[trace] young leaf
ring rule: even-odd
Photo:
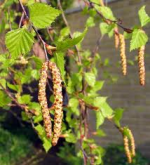
[[[103,124],[104,122],[104,118],[103,114],[99,111],[97,111],[96,114],[96,129],[99,129],[99,126]]]
[[[86,26],[88,27],[92,27],[95,26],[94,18],[93,17],[89,17],[86,22]]]
[[[34,3],[33,5],[29,6],[30,18],[31,21],[35,27],[40,28],[44,28],[49,27],[56,18],[57,17],[59,16],[60,12],[60,11],[47,5],[43,3]]]
[[[141,24],[142,27],[146,25],[148,25],[146,24],[150,22],[150,18],[146,12],[145,10],[145,6],[144,6],[138,11],[140,12],[138,12]]]
[[[45,137],[41,140],[43,141],[43,146],[46,152],[50,151],[49,150],[52,146],[51,141]]]
[[[9,32],[6,34],[6,38],[5,39],[6,45],[8,49],[11,54],[11,57],[14,58],[18,57],[19,55],[28,53],[29,52],[34,41],[34,38],[31,33],[28,32],[27,29],[23,28],[18,28],[20,29],[13,30]]]
[[[57,45],[57,50],[59,51],[63,51],[68,49],[74,46],[80,42],[82,41],[85,36],[87,32],[87,29],[85,29],[83,33],[77,37],[76,37],[72,39],[70,39],[70,38],[63,41],[58,42]]]
[[[109,7],[104,6],[100,6],[96,5],[95,6],[98,11],[100,11],[101,14],[102,12],[102,14],[106,19],[115,20],[115,16],[114,18],[112,11]]]
[[[122,117],[124,110],[122,109],[116,109],[114,112],[114,117],[113,118],[116,125],[120,127],[120,121]]]
[[[70,32],[70,28],[66,27],[62,29],[61,28],[60,34],[59,41],[62,41],[65,37],[69,35]]]
[[[108,104],[109,103],[105,102],[100,106],[100,108],[104,117],[109,117],[113,114],[113,110],[112,109]]]
[[[0,91],[0,107],[4,107],[5,106],[9,103],[11,102],[11,100],[4,92]]]
[[[89,86],[93,87],[95,84],[96,78],[94,74],[89,72],[88,72],[86,73],[85,74],[85,79]]]
[[[140,29],[135,29],[132,34],[132,38],[130,44],[130,51],[131,51],[140,47],[144,45],[146,45],[147,41],[148,41],[148,37],[144,31]]]
[[[29,95],[23,95],[19,97],[18,98],[18,102],[21,104],[29,104],[31,100],[31,96]]]
[[[64,64],[65,66],[64,54],[61,52],[59,52],[55,54],[55,61],[60,71],[63,82],[65,80],[64,75],[65,77],[65,71]]]

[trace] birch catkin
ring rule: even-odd
[[[140,83],[143,87],[145,84],[145,67],[144,58],[145,46],[143,46],[139,48],[138,59],[139,71],[139,75]]]
[[[114,35],[115,43],[115,48],[117,49],[119,46],[119,34],[117,26],[114,31]]]
[[[48,62],[44,62],[46,63],[43,63],[41,71],[41,74],[39,82],[39,90],[38,99],[42,109],[43,120],[46,134],[49,139],[51,136],[52,129],[51,126],[52,128],[51,124],[51,120],[48,107],[46,95],[46,90],[45,92],[46,88],[47,76],[48,66]]]
[[[124,143],[124,147],[125,151],[128,161],[128,163],[131,163],[132,161],[131,153],[129,147],[129,141],[127,136],[124,136],[123,139]]]
[[[120,34],[119,35],[120,49],[120,55],[121,59],[122,71],[123,75],[126,75],[127,73],[127,63],[125,51],[125,42],[124,35]]]
[[[132,156],[133,156],[137,155],[135,153],[135,142],[134,137],[130,129],[128,129],[129,137],[130,137],[131,151]]]
[[[63,103],[62,88],[62,84],[61,84],[62,82],[60,72],[55,63],[51,62],[49,62],[49,69],[51,70],[53,83],[54,99],[54,107],[55,111],[54,118],[54,124],[52,141],[52,145],[55,146],[57,143],[61,133],[62,120],[63,116],[63,108],[62,110]]]

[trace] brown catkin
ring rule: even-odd
[[[54,99],[54,107],[55,111],[54,118],[54,124],[52,141],[52,145],[54,146],[56,145],[61,134],[61,130],[63,114],[63,107],[62,109],[63,104],[62,87],[62,82],[60,72],[55,63],[51,62],[49,62],[49,69],[51,70],[53,83]]]
[[[125,42],[124,35],[120,34],[119,33],[119,37],[120,49],[120,55],[121,59],[122,71],[123,75],[126,75],[127,73],[127,61],[125,51]]]
[[[139,75],[140,83],[143,87],[145,84],[145,67],[144,58],[145,46],[143,46],[139,48],[138,59],[139,71]]]
[[[136,155],[135,150],[135,142],[134,137],[130,129],[128,129],[128,130],[129,135],[130,139],[131,144],[130,142],[131,146],[131,152],[132,156],[135,156]]]
[[[44,62],[46,63],[43,63],[42,67],[41,72],[39,83],[39,88],[38,99],[41,106],[43,119],[45,131],[48,138],[52,137],[51,136],[52,129],[51,120],[48,107],[46,95],[46,88],[47,76],[48,66],[48,62]]]
[[[129,141],[127,136],[124,136],[123,139],[124,143],[124,147],[127,158],[129,163],[133,162],[132,161],[131,153],[129,147]]]

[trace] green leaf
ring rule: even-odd
[[[59,41],[61,41],[67,36],[70,34],[70,28],[66,27],[62,29],[61,28],[60,34]]]
[[[43,141],[43,146],[46,152],[50,151],[49,150],[52,146],[51,141],[45,137],[41,140]]]
[[[79,101],[75,98],[71,98],[69,101],[69,105],[68,105],[71,109],[72,112],[78,116],[79,115],[78,104],[79,106]]]
[[[71,143],[76,143],[77,141],[75,134],[71,133],[70,134],[70,129],[67,133],[66,131],[67,135],[68,136],[64,139],[68,142]]]
[[[148,37],[144,31],[140,29],[135,29],[132,34],[132,38],[130,44],[130,51],[134,50],[135,49],[142,47],[140,46],[146,45],[147,41],[148,41]]]
[[[104,81],[96,81],[94,87],[93,86],[92,90],[95,91],[101,90],[104,84]]]
[[[19,85],[15,85],[11,84],[8,82],[7,81],[7,86],[11,89],[18,92],[19,90]]]
[[[94,18],[93,17],[89,17],[86,22],[86,26],[88,27],[92,27],[95,26]]]
[[[97,97],[93,100],[92,98],[93,102],[93,104],[95,107],[99,107],[100,108],[102,104],[106,102],[107,97]]]
[[[29,6],[30,18],[31,21],[35,27],[40,28],[45,28],[50,26],[59,15],[60,13],[60,11],[47,5],[43,3],[34,3],[33,5]]]
[[[76,45],[80,42],[82,41],[85,36],[87,32],[87,29],[85,29],[84,32],[77,37],[75,37],[72,39],[70,39],[70,38],[63,41],[58,42],[57,45],[57,51],[63,51],[68,49]]]
[[[114,18],[112,11],[109,7],[103,6],[101,6],[95,5],[96,9],[101,13],[102,13],[102,14],[106,19],[115,20],[115,16]]]
[[[34,119],[34,123],[38,123],[42,121],[43,119],[42,115],[40,115],[33,117]]]
[[[100,111],[97,111],[96,114],[96,129],[99,129],[99,125],[100,126],[104,123],[104,119],[105,119],[103,115]]]
[[[110,38],[111,37],[112,37],[114,33],[115,24],[111,24],[109,25],[105,23],[101,22],[103,23],[100,23],[99,27],[102,35],[108,34]]]
[[[91,0],[91,2],[98,4],[99,4],[100,1],[98,0]]]
[[[71,98],[69,101],[69,105],[68,106],[70,107],[77,108],[79,104],[79,103],[78,99],[74,98]]]
[[[122,117],[124,110],[122,109],[116,109],[114,112],[114,117],[113,118],[116,125],[120,127],[120,121]]]
[[[22,111],[21,114],[22,120],[24,121],[28,121],[29,119],[29,118],[26,112]]]
[[[95,75],[93,73],[89,72],[85,73],[85,79],[89,86],[93,87],[95,85],[96,79]]]
[[[39,79],[40,75],[38,71],[39,70],[33,69],[31,72],[31,76],[37,80]]]
[[[35,66],[37,70],[41,69],[42,65],[42,60],[39,58],[35,56],[32,56],[31,58],[35,63],[36,65]]]
[[[45,137],[45,131],[43,127],[41,126],[43,125],[38,124],[38,125],[34,127],[37,132],[38,132],[39,136],[43,137],[44,135]]]
[[[11,101],[11,100],[4,92],[0,91],[0,107],[3,107],[8,105]]]
[[[30,51],[31,49],[31,47],[34,41],[34,38],[31,33],[28,32],[27,29],[23,28],[18,28],[20,29],[13,30],[9,32],[6,34],[6,38],[5,39],[6,45],[8,49],[11,54],[11,57],[14,58],[18,57],[18,56],[23,54],[24,55]]]
[[[145,10],[145,6],[144,6],[138,11],[140,12],[138,12],[141,24],[142,27],[146,25],[150,22],[150,18],[146,12]]]
[[[64,53],[62,52],[57,52],[55,55],[55,61],[57,65],[58,69],[59,68],[61,75],[63,81],[65,81],[65,77],[64,79],[65,73],[65,66]]]
[[[29,95],[23,95],[19,97],[18,98],[18,102],[21,104],[29,104],[31,100],[31,96]]]
[[[112,116],[113,112],[112,108],[109,106],[107,102],[105,102],[101,104],[100,108],[104,117],[108,117]]]

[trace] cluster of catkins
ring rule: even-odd
[[[123,139],[125,152],[129,163],[132,163],[132,157],[136,156],[135,155],[135,143],[133,135],[130,129],[127,129],[129,136],[129,138],[127,135],[123,135]]]
[[[57,143],[61,133],[61,129],[63,114],[63,105],[62,86],[62,82],[60,72],[55,63],[48,61],[50,62],[47,62],[43,63],[41,71],[41,74],[39,82],[39,90],[38,99],[40,103],[42,111],[44,126],[47,137],[50,138],[52,137],[52,144],[54,147]],[[53,108],[55,112],[54,117],[54,122],[53,133],[53,137],[52,134],[52,126],[50,114],[50,110],[48,107],[46,95],[46,86],[48,73],[48,69],[49,69],[52,75],[53,87],[54,101]]]
[[[114,32],[115,42],[115,46],[117,49],[120,45],[120,55],[121,59],[122,71],[123,75],[126,75],[127,73],[127,61],[126,57],[125,44],[125,40],[124,35],[123,35],[119,33],[117,27]],[[145,84],[145,69],[144,58],[145,46],[141,46],[139,49],[138,53],[138,57],[139,73],[139,77],[140,83],[143,87]]]

